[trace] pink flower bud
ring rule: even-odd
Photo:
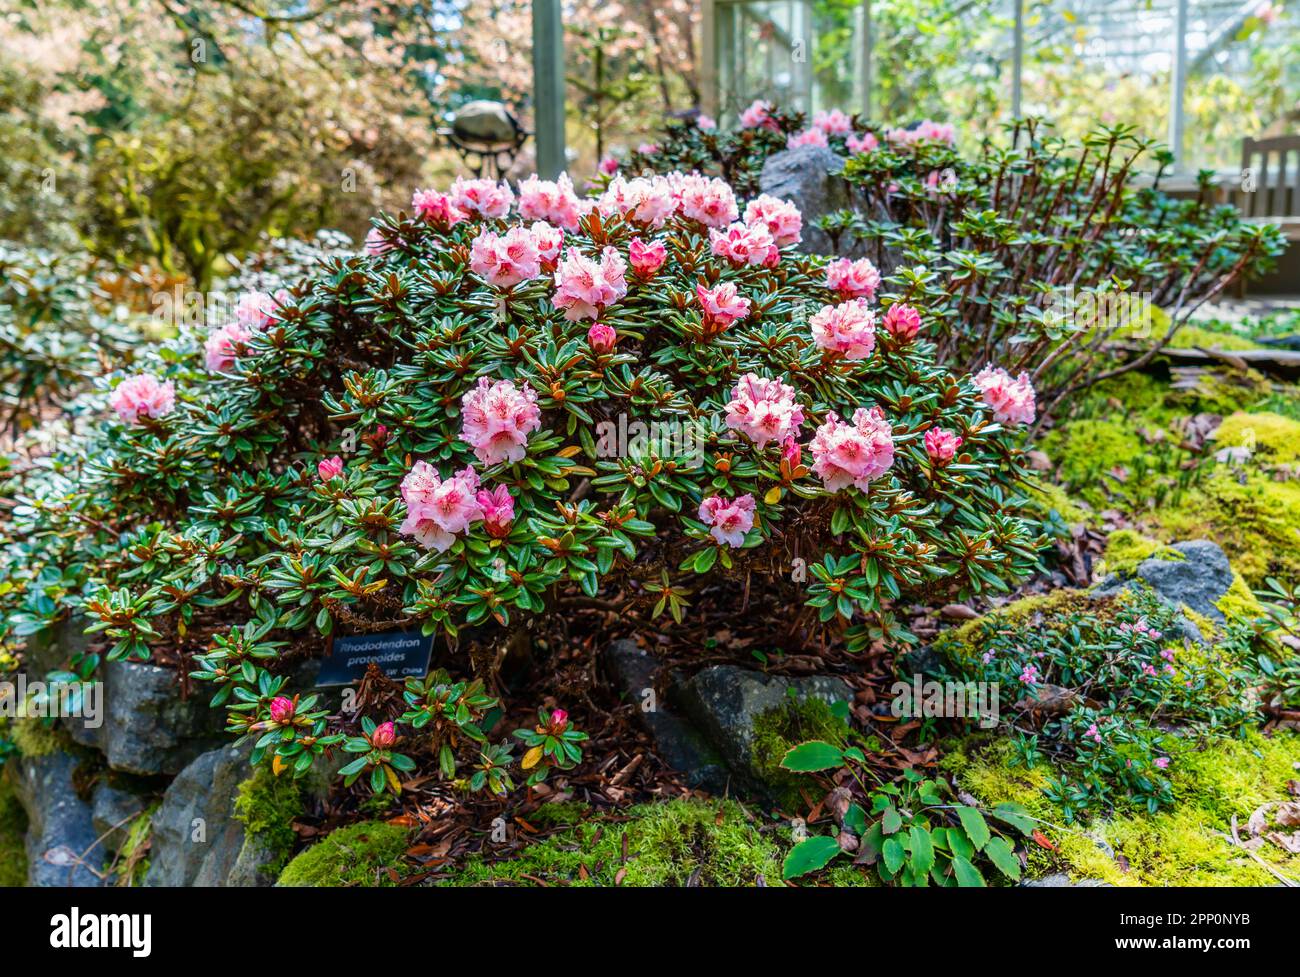
[[[608,154],[600,160],[598,168],[601,173],[607,175],[612,175],[618,171],[620,167],[619,162],[616,157]]]
[[[277,723],[287,723],[293,718],[296,707],[294,701],[284,696],[279,696],[272,700],[270,707],[270,715],[272,720]]]
[[[588,341],[593,351],[598,354],[609,354],[615,349],[617,338],[616,330],[611,326],[601,323],[594,323],[588,331]]]
[[[629,244],[629,260],[635,276],[641,279],[649,279],[664,265],[667,255],[666,247],[662,241],[653,241],[647,243],[638,238],[633,238]]]
[[[924,446],[931,460],[938,464],[945,464],[952,460],[958,447],[962,444],[963,439],[946,430],[939,428],[932,428],[924,435]]]
[[[551,713],[548,724],[551,732],[557,734],[561,733],[568,727],[568,712],[562,709],[556,709]]]
[[[917,310],[909,305],[896,303],[889,308],[884,319],[884,329],[900,342],[911,342],[917,335],[920,328],[920,316]]]
[[[783,443],[781,457],[792,468],[801,464],[802,458],[802,450],[801,446],[794,436],[788,436]]]
[[[394,722],[388,721],[377,726],[370,738],[371,745],[379,749],[386,749],[392,746],[396,740]]]
[[[344,463],[340,457],[336,456],[322,461],[318,464],[318,476],[322,482],[328,482],[334,478],[338,477],[342,474],[344,467]]]
[[[482,510],[484,525],[490,536],[502,539],[508,535],[514,516],[514,501],[505,485],[498,485],[493,491],[482,490],[477,493],[476,500]]]

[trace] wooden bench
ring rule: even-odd
[[[1300,240],[1300,134],[1262,139],[1244,138],[1242,150],[1242,179],[1236,194],[1238,208],[1246,220],[1278,224],[1289,241]],[[1254,183],[1254,192],[1246,192],[1241,186],[1252,175]]]

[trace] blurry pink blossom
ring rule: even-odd
[[[984,402],[992,411],[994,419],[999,423],[1012,425],[1032,423],[1036,415],[1035,393],[1028,374],[1023,372],[1014,381],[1004,369],[987,366],[972,379],[980,391]]]
[[[137,423],[143,418],[159,419],[171,412],[175,403],[174,384],[170,381],[161,382],[149,374],[139,374],[125,379],[114,388],[110,397],[110,404],[124,422]]]

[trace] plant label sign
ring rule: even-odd
[[[424,635],[419,631],[394,631],[382,633],[334,637],[328,655],[324,658],[316,683],[317,687],[349,685],[361,680],[372,662],[388,677],[400,680],[411,676],[422,677],[427,674],[431,655],[432,635]]]

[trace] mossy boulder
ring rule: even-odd
[[[366,821],[340,828],[300,853],[287,864],[276,883],[277,887],[313,887],[390,886],[394,884],[386,869],[397,867],[407,848],[409,835],[408,829],[385,822]]]
[[[14,792],[13,785],[0,768],[0,888],[11,888],[25,886],[27,879],[27,858],[25,846],[25,837],[28,825],[27,816]]]
[[[558,884],[581,886],[753,886],[759,884],[779,884],[783,851],[773,834],[760,832],[759,827],[737,803],[678,799],[663,803],[639,805],[619,815],[583,818],[570,807],[564,814],[573,821],[549,837],[503,860],[474,855],[444,884],[454,886],[485,886]],[[547,822],[534,813],[529,820]]]

